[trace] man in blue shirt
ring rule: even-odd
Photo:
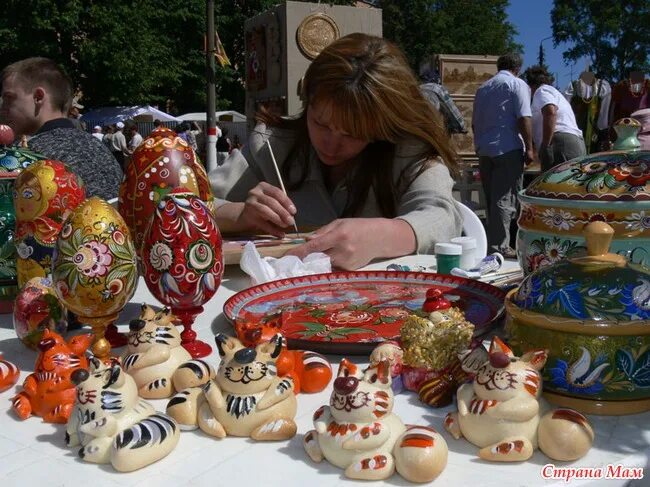
[[[513,53],[500,56],[497,62],[498,73],[479,88],[474,101],[472,125],[476,152],[479,157],[479,168],[487,205],[487,234],[490,251],[499,252],[510,258],[515,258],[515,252],[510,246],[510,224],[517,216],[517,192],[523,188],[524,163],[530,163],[533,159],[532,128],[531,117],[531,94],[528,85],[517,77],[522,66],[522,58],[520,54]]]

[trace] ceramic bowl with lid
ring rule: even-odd
[[[586,255],[586,248],[582,230],[591,221],[606,221],[614,230],[611,251],[629,257],[631,262],[644,264],[650,266],[650,150],[641,150],[636,135],[641,127],[637,120],[627,118],[615,123],[618,138],[613,151],[593,154],[562,163],[543,173],[518,195],[522,210],[518,219],[517,251],[519,262],[525,274],[568,257]]]
[[[505,302],[507,314],[506,328],[511,344],[517,352],[542,348],[548,350],[548,359],[543,372],[545,393],[552,402],[588,413],[601,414],[631,414],[650,409],[650,268],[629,262],[624,256],[607,252],[615,231],[611,226],[603,222],[592,222],[585,227],[584,235],[588,255],[564,260],[550,266],[539,269],[527,276],[519,287],[508,294]]]

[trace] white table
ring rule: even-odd
[[[302,435],[312,427],[312,414],[321,405],[328,403],[331,389],[315,395],[301,394],[298,398],[298,434],[290,441],[266,443],[231,437],[219,440],[207,436],[199,431],[183,432],[177,447],[168,457],[142,470],[126,474],[116,473],[110,465],[101,466],[84,462],[76,456],[77,448],[69,449],[64,446],[64,425],[44,424],[39,417],[20,422],[10,409],[10,400],[18,386],[0,394],[0,403],[5,408],[0,413],[0,486],[116,486],[178,486],[185,485],[214,487],[224,485],[265,486],[319,486],[354,485],[353,481],[342,476],[342,471],[325,462],[317,465],[311,462],[302,448]],[[433,484],[441,486],[513,486],[566,485],[563,481],[546,481],[541,478],[542,467],[551,461],[538,451],[528,462],[517,464],[496,464],[477,459],[477,449],[464,440],[455,440],[443,430],[442,419],[451,408],[433,409],[422,405],[415,394],[404,393],[396,396],[394,411],[407,423],[430,425],[443,433],[449,447],[448,467]],[[586,457],[568,466],[583,467],[602,467],[610,463],[645,468],[650,458],[650,413],[621,417],[590,417],[596,433],[595,445]],[[196,321],[194,328],[201,339],[213,344],[213,335],[218,332],[232,332],[221,312],[225,300],[248,285],[248,278],[235,266],[230,266],[217,294]],[[19,385],[33,368],[35,353],[22,346],[13,330],[11,315],[0,315],[0,351],[22,369]],[[136,316],[141,302],[157,304],[141,280],[136,295],[120,317],[120,328],[124,331],[129,320]],[[432,265],[431,257],[426,256],[411,256],[393,261],[398,263]],[[387,481],[371,484],[408,485],[406,481],[397,474]],[[626,485],[622,480],[591,481],[589,485]],[[167,400],[151,401],[158,409],[164,410]],[[387,262],[370,265],[371,269],[386,269]],[[635,486],[650,485],[650,479],[630,483]],[[214,353],[207,359],[216,365],[219,357]],[[330,356],[330,360],[336,366],[342,357]],[[567,485],[584,485],[583,481],[574,481]],[[509,267],[517,266],[511,261]]]

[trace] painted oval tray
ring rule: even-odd
[[[427,289],[433,286],[439,287],[447,299],[464,311],[466,319],[475,325],[475,336],[479,336],[490,330],[504,311],[505,293],[497,287],[481,282],[449,275],[417,272],[383,271],[357,271],[353,272],[338,272],[298,277],[274,281],[246,289],[231,297],[224,305],[224,315],[234,326],[240,339],[251,341],[280,332],[287,338],[289,347],[335,354],[368,354],[379,342],[398,339],[401,325],[409,313],[425,315],[420,311]]]

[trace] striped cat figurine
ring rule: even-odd
[[[77,400],[66,429],[66,443],[68,447],[80,446],[79,455],[85,461],[102,464],[111,463],[116,470],[123,472],[133,471],[162,459],[174,449],[179,439],[179,428],[175,421],[165,414],[156,412],[153,406],[139,397],[137,387],[132,377],[125,373],[117,362],[109,366],[95,358],[91,358],[89,370],[79,369],[72,374],[72,380],[76,385]]]
[[[350,478],[365,480],[379,480],[389,478],[396,470],[403,477],[412,482],[429,482],[437,477],[446,467],[448,453],[447,444],[441,435],[431,428],[423,426],[406,426],[393,412],[393,393],[391,387],[390,362],[384,359],[364,371],[346,359],[342,359],[328,407],[324,405],[315,412],[313,418],[315,430],[307,432],[303,440],[304,448],[313,461],[320,462],[325,458],[331,463],[345,470],[345,475]]]
[[[139,396],[148,399],[159,399],[171,397],[175,392],[190,386],[203,386],[215,373],[208,364],[200,360],[194,360],[181,344],[181,338],[175,324],[176,319],[168,307],[157,312],[148,305],[143,304],[140,317],[131,321],[129,327],[127,351],[122,358],[123,369],[133,377],[138,387]],[[192,376],[188,382],[184,376],[188,374]],[[182,387],[177,384],[184,383]]]
[[[191,429],[197,426],[205,433],[220,438],[226,435],[248,437],[258,440],[274,441],[288,439],[295,435],[297,428],[294,421],[297,405],[291,377],[278,377],[276,362],[282,348],[282,335],[277,335],[268,342],[262,343],[254,347],[245,347],[238,339],[219,334],[214,338],[221,357],[221,362],[214,380],[210,380],[202,389],[190,388],[183,391],[170,400],[166,412],[180,423],[183,429]]]
[[[479,457],[486,460],[505,462],[517,462],[529,459],[538,445],[549,458],[560,461],[573,461],[585,455],[591,447],[594,437],[593,430],[585,417],[577,411],[561,408],[549,411],[546,402],[541,398],[542,382],[540,372],[547,359],[547,352],[543,350],[530,351],[520,358],[515,356],[510,348],[497,337],[493,337],[489,351],[481,346],[461,354],[461,365],[464,371],[475,375],[473,382],[464,384],[457,391],[458,411],[448,414],[445,420],[445,428],[456,439],[463,437],[480,448]]]

